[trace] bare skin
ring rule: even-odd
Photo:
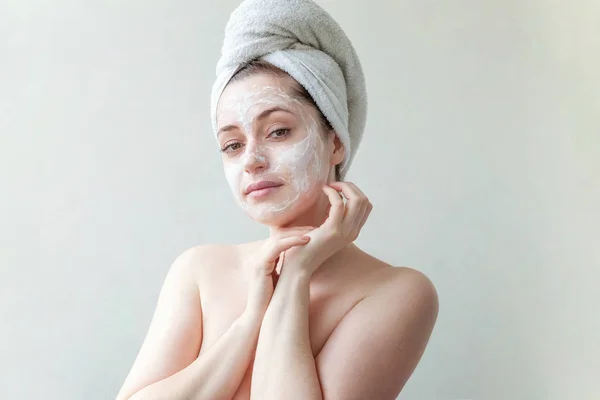
[[[256,220],[270,227],[269,237],[265,240],[237,245],[202,245],[186,251],[175,261],[166,278],[150,328],[134,364],[116,400],[129,399],[216,399],[389,400],[395,399],[421,358],[437,318],[438,304],[436,289],[425,275],[408,267],[393,267],[363,252],[353,244],[373,207],[366,197],[352,182],[333,182],[334,168],[344,158],[344,150],[335,135],[324,136],[317,131],[316,110],[289,97],[289,80],[259,75],[227,87],[219,125],[229,127],[220,138],[228,181],[241,206]],[[279,186],[262,197],[251,196],[248,187],[262,179],[274,180]],[[275,111],[265,116],[264,110],[278,104],[290,112]]]
[[[390,301],[380,300],[378,305],[371,308],[374,318],[393,302],[403,298],[407,301],[419,291],[424,299],[415,303],[421,308],[415,312],[422,315],[422,325],[414,339],[404,345],[413,347],[410,351],[404,350],[406,361],[404,366],[380,364],[371,371],[376,376],[391,375],[397,382],[387,383],[399,392],[414,369],[424,350],[437,316],[437,298],[435,290],[427,278],[416,270],[405,267],[393,267],[367,254],[352,244],[314,273],[310,283],[310,309],[309,314],[310,340],[313,357],[318,358],[321,350],[334,330],[353,307],[370,294],[377,292],[382,294],[381,298]],[[202,305],[195,303],[193,313],[202,314],[201,322],[186,328],[196,334],[181,335],[184,341],[178,342],[177,347],[188,352],[172,353],[168,363],[160,363],[159,356],[155,358],[158,369],[144,368],[141,364],[136,374],[137,382],[129,380],[131,391],[135,390],[134,385],[144,386],[177,373],[189,365],[194,359],[198,359],[221,338],[246,309],[249,283],[248,271],[244,271],[241,259],[252,252],[262,242],[254,242],[240,245],[219,245],[203,246],[189,250],[190,256],[187,262],[187,279],[198,288]],[[249,400],[254,362],[250,360],[243,372],[243,377],[232,398],[236,400]],[[168,331],[169,327],[165,325],[155,327],[161,331]],[[363,347],[362,351],[369,353],[372,349]],[[126,384],[120,392],[125,395]],[[157,341],[154,346],[162,345]],[[376,348],[379,343],[372,343]],[[402,352],[398,350],[398,358]],[[389,370],[395,366],[397,370]]]
[[[334,329],[351,308],[371,292],[383,286],[391,279],[401,279],[402,274],[418,273],[408,268],[394,268],[368,255],[355,246],[349,246],[335,261],[321,267],[320,273],[312,277],[310,284],[310,309],[309,314],[310,340],[313,356],[316,358]],[[202,311],[214,319],[214,326],[205,328],[203,348],[208,348],[212,342],[222,335],[230,323],[244,312],[247,293],[247,282],[239,265],[234,262],[229,264],[231,271],[215,271],[213,276],[218,280],[217,286],[223,289],[222,300],[212,303],[212,308]],[[253,363],[251,362],[241,384],[234,397],[235,400],[250,399],[250,386]],[[243,257],[244,253],[250,251],[248,247],[257,246],[257,242],[231,248],[236,258]],[[231,276],[237,276],[235,280],[231,280]]]

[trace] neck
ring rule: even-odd
[[[270,234],[271,236],[286,228],[294,227],[301,226],[299,227],[311,226],[316,228],[322,225],[326,219],[328,214],[329,202],[327,196],[323,194],[315,204],[309,208],[303,213],[294,219],[282,225],[274,226],[269,227]]]

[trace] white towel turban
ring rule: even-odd
[[[212,89],[211,102],[211,115],[213,130],[216,136],[216,107],[222,92],[233,75],[248,62],[257,59],[262,59],[286,72],[307,90],[338,135],[345,148],[346,155],[340,167],[340,176],[344,177],[358,149],[366,122],[367,98],[364,76],[359,59],[349,39],[335,20],[317,4],[309,0],[245,0],[232,13],[225,29],[225,36],[221,55],[216,68],[217,77]]]

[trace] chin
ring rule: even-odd
[[[318,196],[312,193],[306,193],[299,196],[296,200],[289,204],[284,202],[270,201],[266,201],[254,204],[247,204],[245,211],[253,220],[264,225],[271,226],[287,226],[303,216],[318,200]],[[281,204],[285,204],[282,208]]]

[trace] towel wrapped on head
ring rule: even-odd
[[[349,39],[334,19],[323,9],[311,0],[245,0],[233,11],[226,26],[222,53],[216,68],[217,77],[212,89],[211,102],[211,117],[213,129],[217,134],[216,107],[222,92],[233,75],[247,63],[260,58],[286,72],[306,89],[336,132],[345,148],[346,156],[339,168],[340,178],[344,177],[355,155],[361,140],[366,121],[367,97],[364,76],[359,59]]]

